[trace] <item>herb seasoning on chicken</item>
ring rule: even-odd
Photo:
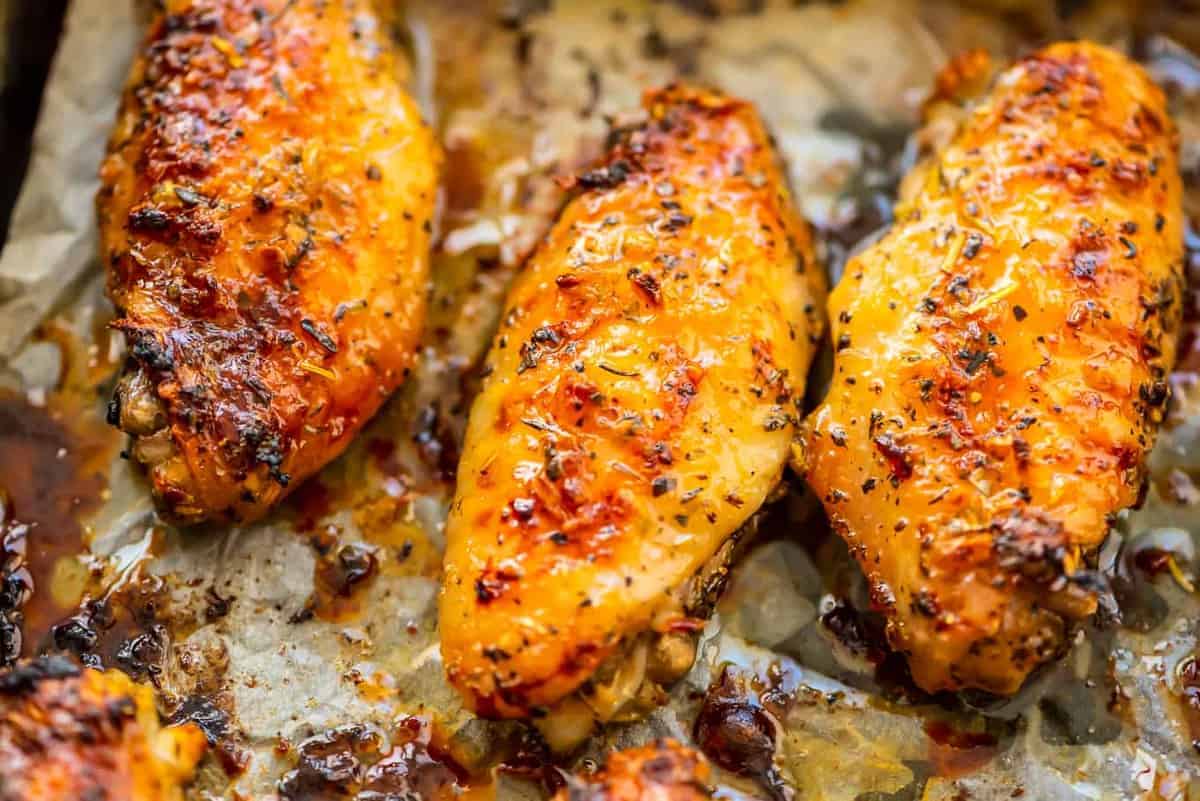
[[[1146,455],[1162,420],[1178,325],[1182,274],[1181,182],[1177,164],[1177,138],[1160,91],[1140,67],[1100,45],[1053,44],[999,75],[989,95],[966,113],[954,139],[910,179],[890,233],[850,263],[829,302],[837,353],[831,392],[807,424],[807,478],[869,579],[874,603],[887,617],[889,642],[907,655],[915,682],[929,691],[975,688],[999,694],[1014,693],[1033,669],[1065,650],[1072,624],[1095,611],[1099,588],[1092,560],[1120,510],[1137,502]]]
[[[0,798],[4,801],[183,801],[183,787],[192,779],[193,769],[207,747],[203,733],[193,724],[162,729],[151,690],[133,684],[123,673],[80,669],[61,657],[49,657],[21,664],[0,676]]]
[[[131,348],[127,369],[110,407],[110,419],[134,437],[131,455],[146,467],[162,510],[180,522],[253,520],[338,454],[410,370],[423,317],[438,155],[431,133],[398,83],[387,35],[366,0],[170,0],[152,27],[142,55],[134,64],[104,165],[97,203],[109,289]]]
[[[676,87],[646,94],[647,123],[623,131],[603,164],[577,178],[574,196],[509,293],[504,316],[487,362],[485,384],[472,410],[448,530],[440,627],[448,675],[478,713],[498,717],[534,716],[553,747],[566,748],[586,736],[595,721],[621,720],[662,701],[662,687],[689,669],[700,617],[719,585],[735,540],[781,478],[807,370],[821,327],[822,272],[814,260],[809,230],[793,209],[775,153],[754,108],[744,102],[708,92]]]

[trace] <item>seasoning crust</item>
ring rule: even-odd
[[[1012,694],[1035,668],[1064,651],[1073,624],[1094,613],[1102,587],[1093,559],[1119,511],[1136,503],[1144,480],[1144,461],[1163,417],[1180,318],[1182,279],[1182,218],[1177,136],[1162,94],[1141,68],[1112,50],[1084,42],[1052,44],[1001,74],[988,95],[970,111],[952,141],[911,178],[888,235],[850,262],[829,303],[836,367],[827,401],[810,417],[803,456],[808,480],[868,577],[875,606],[887,616],[889,642],[907,655],[915,682],[928,691],[972,689]]]
[[[109,291],[130,347],[127,369],[110,407],[110,420],[134,437],[130,455],[146,467],[161,508],[180,523],[252,521],[339,453],[410,371],[424,315],[430,234],[439,156],[432,134],[396,79],[392,47],[366,0],[171,0],[154,23],[130,76],[103,166],[97,204]]]
[[[678,86],[646,93],[647,122],[622,131],[604,163],[576,178],[573,197],[512,288],[487,362],[485,382],[472,410],[448,526],[440,625],[448,676],[479,714],[503,717],[538,715],[586,682],[604,661],[643,633],[694,632],[699,626],[675,592],[712,559],[766,499],[781,477],[812,351],[821,331],[822,273],[814,258],[809,230],[793,209],[775,152],[752,105],[716,93]],[[620,669],[655,673],[635,651]],[[601,720],[610,719],[619,703],[593,706]]]
[[[195,766],[207,748],[204,734],[193,724],[162,729],[150,689],[135,685],[124,673],[80,669],[62,658],[51,657],[20,664],[0,677],[0,801],[183,801],[183,787],[191,780]]]

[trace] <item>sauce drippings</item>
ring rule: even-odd
[[[1170,561],[1174,556],[1171,552],[1158,548],[1149,547],[1137,551],[1133,557],[1133,562],[1137,568],[1147,575],[1152,577],[1169,571]]]
[[[295,527],[297,531],[310,532],[315,530],[319,522],[330,514],[333,508],[333,496],[327,484],[321,481],[320,477],[314,477],[303,484],[290,496],[286,503],[295,514]]]
[[[297,749],[297,765],[280,780],[278,787],[279,796],[286,801],[322,801],[336,799],[418,798],[428,801],[456,798],[468,783],[464,772],[436,748],[431,724],[419,718],[407,718],[392,732],[390,745],[386,744],[384,733],[372,726],[353,724],[321,733],[300,744]]]
[[[926,722],[924,729],[929,738],[929,760],[938,776],[949,778],[958,778],[974,772],[986,765],[998,751],[996,737],[987,732],[962,731],[953,727],[950,723],[940,720],[931,720]]]
[[[784,801],[792,796],[775,762],[777,725],[773,713],[765,707],[763,695],[775,695],[769,692],[755,692],[727,668],[722,673],[720,679],[709,687],[695,722],[694,735],[696,743],[708,758],[724,769],[754,780],[773,801]],[[782,704],[775,711],[782,712]]]
[[[373,474],[359,484],[330,471],[302,486],[288,502],[297,530],[305,534],[316,555],[312,593],[304,608],[293,617],[292,623],[302,623],[314,618],[327,622],[344,623],[360,618],[366,611],[364,602],[377,576],[435,576],[440,569],[441,554],[414,516],[408,478],[394,459],[395,447],[389,440],[374,438],[367,441],[367,451],[373,462]],[[346,526],[337,511],[351,509],[352,526]]]
[[[355,617],[362,611],[360,602],[361,594],[379,571],[379,560],[375,547],[362,543],[350,543],[338,544],[334,540],[316,546],[319,554],[314,575],[314,613],[325,621],[344,621]]]
[[[86,571],[78,557],[86,551],[84,529],[79,519],[97,508],[107,488],[106,471],[117,437],[98,421],[97,414],[75,408],[65,397],[54,396],[46,406],[34,405],[20,395],[4,394],[0,396],[0,573],[4,590],[0,592],[0,665],[33,654],[56,622],[74,612],[86,582]]]

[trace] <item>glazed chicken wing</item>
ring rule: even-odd
[[[917,174],[887,236],[849,263],[829,302],[837,360],[829,397],[809,420],[806,476],[869,579],[875,604],[887,617],[891,645],[907,654],[916,684],[930,691],[974,688],[1005,695],[1016,690],[1032,670],[1064,649],[1072,625],[1095,611],[1098,586],[1092,560],[1119,511],[1138,501],[1144,462],[1163,414],[1180,315],[1182,264],[1181,192],[1176,137],[1162,94],[1141,68],[1107,48],[1081,43],[1054,45],[1025,59],[998,77],[988,96],[968,112],[954,139]]]
[[[194,768],[207,747],[203,733],[194,725],[161,728],[150,690],[133,684],[123,673],[82,670],[60,658],[42,658],[0,674],[0,801],[183,801],[183,787],[191,781]]]
[[[134,66],[105,161],[97,204],[109,293],[121,316],[114,325],[126,334],[131,347],[128,366],[110,409],[110,419],[134,437],[132,456],[147,467],[160,507],[178,522],[253,520],[337,454],[409,372],[423,317],[438,156],[431,133],[396,80],[390,45],[367,0],[169,0]]]
[[[709,92],[672,88],[646,95],[647,123],[623,132],[603,165],[577,178],[577,192],[508,294],[506,311],[487,363],[485,384],[472,409],[449,527],[441,610],[442,649],[450,678],[480,715],[541,716],[587,681],[583,702],[573,704],[580,725],[616,718],[641,702],[656,703],[654,685],[677,678],[691,664],[695,617],[718,585],[734,539],[779,481],[820,320],[821,271],[814,262],[809,231],[792,208],[779,165],[756,111],[746,103]],[[573,739],[548,735],[553,745]]]
[[[569,776],[567,785],[555,796],[554,801],[704,801],[713,797],[713,790],[708,784],[710,768],[702,754],[673,740],[663,740],[648,745],[612,753],[603,769],[590,776]]]

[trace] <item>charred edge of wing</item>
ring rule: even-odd
[[[33,693],[45,682],[76,678],[82,675],[82,669],[75,663],[63,656],[56,655],[40,657],[17,665],[0,675],[0,697],[22,697]]]
[[[697,624],[665,631],[643,631],[623,638],[577,691],[553,706],[528,709],[538,728],[556,751],[570,751],[581,742],[582,732],[558,732],[559,727],[577,727],[576,717],[583,704],[592,718],[591,729],[605,723],[638,719],[666,702],[668,688],[681,679],[694,665],[702,627]],[[731,567],[754,539],[766,512],[760,511],[754,514],[725,541],[717,552],[671,595],[686,621],[698,621],[710,617],[731,576]],[[528,706],[523,701],[530,687],[520,687],[504,692],[506,702],[519,708]],[[640,665],[641,675],[630,682],[628,672],[629,665]]]
[[[1040,592],[1050,593],[1041,600],[1046,610],[1063,618],[1065,624],[1085,618],[1098,600],[1103,604],[1112,591],[1106,578],[1095,566],[1097,548],[1081,549],[1072,543],[1070,536],[1061,523],[1037,509],[1017,508],[991,521],[992,549],[998,567],[1006,573],[1030,584]]]
[[[127,692],[97,684],[105,680],[98,674],[87,674],[77,665],[61,656],[49,656],[21,663],[0,677],[0,751],[5,746],[26,752],[36,759],[73,768],[79,753],[71,746],[84,748],[104,761],[103,750],[119,747],[125,735],[126,728],[136,720],[138,708],[135,699]],[[85,769],[86,763],[80,762],[78,766]]]
[[[142,715],[150,710],[148,698],[121,674],[105,674],[83,669],[63,657],[53,655],[22,663],[0,677],[0,764],[14,759],[26,768],[0,778],[0,798],[45,801],[47,790],[52,798],[77,798],[108,797],[100,786],[108,787],[110,794],[125,786],[136,797],[179,798],[174,770],[191,766],[192,757],[185,754],[196,746],[192,733],[170,744],[180,750],[168,750],[166,743],[152,739],[156,731],[144,730]]]
[[[642,102],[649,118],[627,126],[613,128],[608,136],[606,161],[569,179],[566,203],[583,192],[611,190],[620,186],[631,176],[648,172],[646,158],[654,148],[661,145],[663,137],[678,138],[678,129],[688,125],[690,116],[699,115],[713,117],[733,113],[744,108],[744,103],[716,92],[671,84],[661,89],[648,91]]]

